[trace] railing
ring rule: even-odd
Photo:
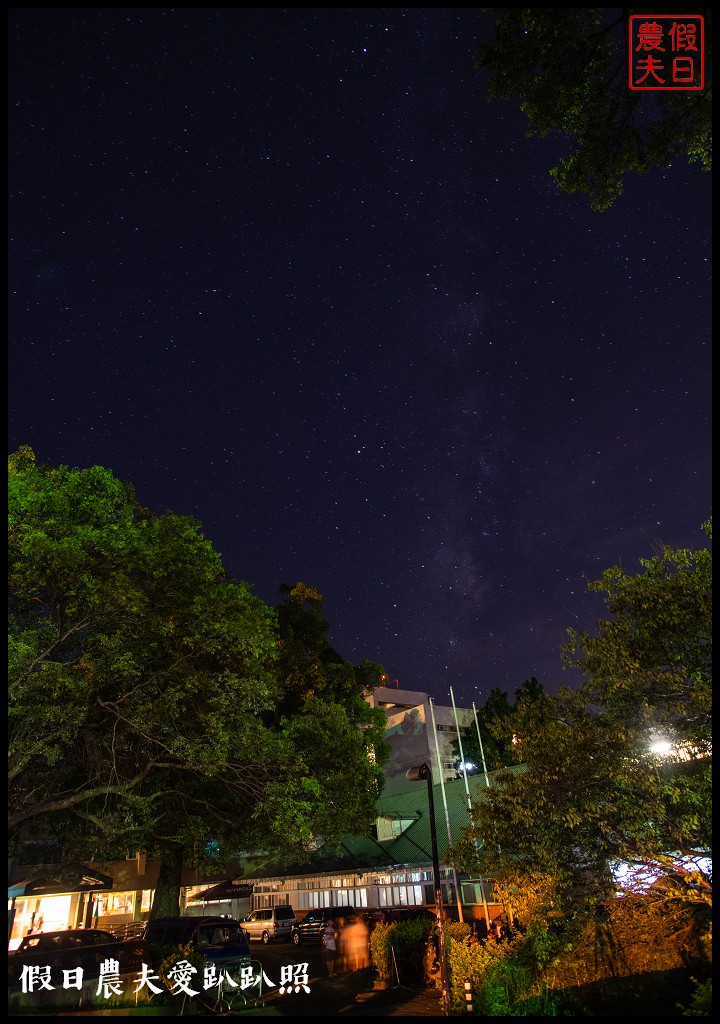
[[[200,1013],[224,1015],[240,1012],[244,1009],[261,1007],[265,1005],[263,991],[264,971],[260,961],[245,958],[240,960],[224,961],[214,961],[219,972],[217,985],[198,993],[197,1001],[201,1008]],[[184,994],[179,1016],[197,1013],[192,1007],[192,1001]]]
[[[146,924],[146,921],[124,922],[108,928],[119,940],[126,941],[131,941],[141,937]]]

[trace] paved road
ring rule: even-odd
[[[438,991],[429,989],[418,992],[399,988],[376,992],[373,987],[374,972],[370,969],[349,973],[330,979],[326,975],[319,943],[305,943],[297,947],[290,944],[265,945],[253,943],[250,948],[253,958],[261,963],[267,977],[275,986],[265,988],[265,1014],[281,1016],[386,1016],[397,1015],[420,1016],[440,1016],[441,1012]],[[299,971],[307,981],[308,991],[301,987],[299,991],[279,992],[292,967],[293,976]],[[252,1015],[252,1011],[247,1011],[242,1015]]]
[[[299,946],[283,943],[265,946],[253,943],[250,949],[254,959],[260,962],[267,977],[275,986],[265,988],[265,1014],[282,1017],[436,1017],[441,1015],[439,991],[431,988],[418,991],[402,988],[375,991],[373,984],[374,973],[372,969],[347,973],[336,978],[328,978],[319,943],[307,941]],[[304,989],[288,991],[279,991],[291,972],[294,976],[298,971],[306,981],[309,992]]]
[[[374,990],[373,981],[374,971],[370,968],[330,978],[326,974],[319,943],[310,942],[296,946],[290,943],[264,945],[253,941],[251,948],[252,959],[259,963],[267,981],[264,985],[263,998],[264,1005],[248,1008],[229,1016],[307,1016],[316,1018],[326,1016],[441,1016],[439,993],[432,989],[415,992],[405,989]],[[199,1002],[193,999],[184,1004],[182,1015],[205,1015]],[[108,1009],[94,1012],[73,1011],[56,1014],[48,1007],[45,1015],[80,1016],[108,1014]]]
[[[301,985],[300,992],[292,994],[299,999],[308,995],[302,986],[307,985],[311,993],[317,985],[328,981],[322,957],[320,944],[316,942],[306,942],[297,946],[290,942],[281,942],[264,945],[260,942],[251,942],[250,949],[252,958],[260,962],[263,968],[265,977],[271,984],[263,983],[263,991],[266,999],[280,997],[280,987],[287,987],[290,977]],[[291,995],[283,995],[286,1000]]]

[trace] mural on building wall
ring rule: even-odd
[[[409,710],[388,717],[388,728],[386,732],[386,738],[391,748],[391,755],[384,769],[386,781],[382,795],[392,795],[418,788],[416,783],[408,782],[404,775],[408,768],[424,763],[431,763],[432,730],[428,731],[424,705],[420,705]]]

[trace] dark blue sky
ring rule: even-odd
[[[701,548],[710,507],[710,178],[684,162],[629,179],[623,197],[606,214],[593,213],[585,196],[559,193],[547,171],[564,151],[560,139],[525,139],[526,120],[515,103],[486,103],[487,78],[472,67],[477,41],[491,36],[492,19],[478,9],[404,8],[16,8],[10,10],[10,450],[29,443],[44,464],[103,465],[134,486],[143,505],[196,516],[232,575],[248,580],[262,600],[278,603],[277,585],[302,580],[322,591],[334,646],[346,658],[380,660],[403,687],[425,689],[443,704],[452,685],[457,703],[483,702],[494,686],[512,692],[533,674],[549,689],[572,679],[559,666],[567,627],[593,629],[605,606],[585,585],[614,563],[633,573],[658,542]]]

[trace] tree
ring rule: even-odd
[[[706,751],[711,740],[712,674],[712,556],[709,550],[672,549],[664,545],[653,558],[639,560],[643,571],[635,576],[627,576],[620,567],[612,567],[588,587],[589,591],[606,593],[605,602],[613,618],[599,622],[597,637],[569,629],[569,639],[563,650],[566,665],[580,669],[588,677],[587,692],[618,722],[633,718],[645,729],[678,745],[690,746],[699,751]],[[702,527],[709,537],[713,536],[711,519]]]
[[[292,863],[298,854],[321,844],[333,846],[349,833],[367,832],[374,817],[383,778],[380,767],[387,756],[384,713],[365,702],[362,695],[379,680],[383,667],[366,660],[355,667],[332,648],[327,639],[329,625],[324,617],[322,595],[313,587],[299,581],[294,587],[280,585],[284,601],[276,607],[278,622],[276,655],[270,668],[276,684],[274,703],[259,714],[267,729],[281,740],[291,769],[267,786],[265,798],[276,801],[276,833],[287,840],[269,844],[276,863]],[[157,847],[162,856],[162,866],[153,904],[152,915],[176,914],[182,866],[189,861],[194,864],[210,863],[217,868],[234,851],[247,848],[251,838],[244,823],[241,833],[237,832],[238,817],[231,790],[222,816],[216,813],[211,843],[207,844],[207,820],[185,814],[183,831],[179,833],[177,813],[167,816],[165,845]],[[255,849],[268,852],[268,841],[257,839]],[[223,791],[217,789],[214,802],[217,811]],[[348,785],[348,772],[352,772],[352,784]],[[198,793],[201,808],[205,796]]]
[[[286,695],[277,669],[279,628],[276,613],[253,595],[248,584],[227,578],[220,559],[193,519],[168,512],[160,515],[138,505],[133,489],[100,466],[85,470],[37,466],[31,449],[23,448],[9,458],[9,596],[10,833],[15,839],[47,832],[61,836],[66,857],[112,856],[119,850],[143,848],[160,854],[173,879],[182,860],[222,856],[241,849],[308,849],[321,826],[332,839],[341,828],[369,829],[382,775],[369,758],[376,732],[356,727],[363,717],[354,694],[345,707],[308,701],[277,715]],[[312,737],[332,724],[341,747],[344,773],[342,806],[338,806],[338,766]]]
[[[278,655],[274,670],[281,682],[282,698],[277,705],[276,714],[296,713],[312,696],[341,704],[354,703],[353,698],[379,684],[383,669],[381,665],[365,660],[355,667],[334,650],[328,639],[329,623],[324,619],[323,597],[316,589],[299,581],[292,587],[281,583],[279,590],[284,599],[276,608],[279,626]],[[385,719],[383,713],[372,716],[376,723],[384,728]]]
[[[509,891],[531,893],[535,903],[577,909],[614,893],[617,883],[613,869],[622,863],[635,872],[656,876],[655,891],[684,901],[708,897],[709,880],[701,864],[712,852],[710,724],[711,698],[711,552],[663,547],[654,557],[640,560],[641,572],[631,577],[615,566],[588,588],[604,592],[610,618],[600,621],[596,637],[571,630],[562,654],[567,664],[580,669],[588,676],[582,686],[518,703],[506,727],[515,734],[516,769],[508,769],[474,808],[473,825],[457,852],[459,864],[471,862],[475,839],[481,843],[481,869]],[[669,744],[662,754],[650,749],[661,738]]]
[[[376,802],[381,793],[383,781],[381,766],[387,759],[390,749],[384,738],[386,719],[382,710],[371,707],[364,697],[380,680],[384,670],[381,665],[365,660],[355,667],[334,650],[328,639],[329,625],[324,616],[323,596],[313,587],[299,581],[293,587],[282,583],[279,589],[284,599],[276,608],[279,626],[278,656],[273,669],[279,681],[281,695],[272,714],[272,721],[281,725],[290,744],[303,752],[303,760],[310,776],[324,776],[328,798],[322,807],[316,806],[313,812],[315,837],[331,845],[358,828],[358,822],[374,820]],[[307,799],[307,795],[297,791],[295,804],[288,802],[287,813],[294,816]],[[347,788],[348,770],[355,772],[355,786]]]
[[[159,516],[138,505],[132,489],[101,467],[84,470],[41,467],[11,456],[9,483],[10,694],[11,828],[20,828],[40,818],[89,823],[99,845],[105,836],[119,839],[156,821],[158,806],[179,793],[192,773],[211,778],[227,766],[243,740],[254,750],[257,710],[272,705],[276,623],[272,611],[252,595],[248,586],[224,578],[219,558],[192,519],[168,513]],[[149,778],[164,770],[174,773],[174,785],[148,789]]]
[[[593,209],[604,211],[622,194],[625,173],[647,171],[651,166],[666,167],[680,155],[711,169],[711,84],[701,91],[642,92],[627,88],[627,14],[632,12],[601,8],[505,8],[489,10],[496,14],[495,41],[478,46],[475,63],[478,70],[489,73],[488,100],[520,98],[520,107],[528,116],[528,136],[561,133],[574,147],[550,172],[561,189],[568,192],[587,192]],[[703,9],[706,21],[706,66],[710,66],[711,9]]]
[[[507,693],[497,688],[493,689],[485,704],[477,710],[477,727],[471,727],[470,731],[463,739],[462,744],[465,761],[475,765],[471,772],[483,771],[483,762],[489,772],[514,764],[515,760],[513,751],[512,734],[508,732],[507,725],[518,701],[540,698],[545,690],[536,678],[532,677],[524,682],[522,687],[515,690],[515,704],[511,703]],[[455,740],[452,751],[459,762],[460,756],[459,742]],[[480,732],[480,740],[478,736],[478,727]]]

